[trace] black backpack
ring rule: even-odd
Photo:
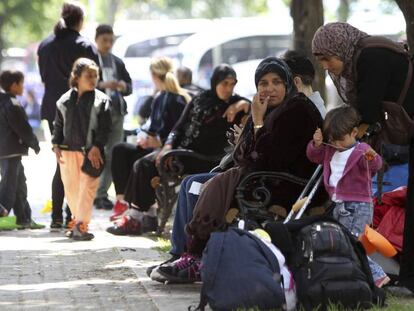
[[[383,291],[375,287],[365,252],[360,242],[340,224],[334,220],[327,217],[309,217],[301,220],[295,220],[286,225],[274,224],[266,227],[272,238],[272,242],[281,249],[287,258],[289,267],[294,275],[298,299],[304,310],[312,310],[316,309],[320,311],[326,310],[331,304],[354,310],[371,308],[374,304],[383,305],[385,297]]]

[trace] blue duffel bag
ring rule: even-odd
[[[246,231],[235,228],[230,228],[226,231],[212,233],[202,257],[201,277],[203,282],[199,309],[203,310],[207,303],[214,310],[232,310],[254,308],[262,310],[282,308],[285,302],[283,283],[277,258],[271,251],[260,239]]]

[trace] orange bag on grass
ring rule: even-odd
[[[364,232],[359,238],[360,241],[363,245],[368,255],[373,253],[377,251],[381,254],[386,257],[394,257],[397,253],[397,251],[391,243],[383,236],[375,230],[370,227],[366,224]]]

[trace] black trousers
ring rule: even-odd
[[[152,150],[147,150],[135,145],[127,143],[119,143],[113,147],[112,154],[111,170],[113,182],[115,187],[116,195],[125,194],[126,188],[133,166],[135,162],[148,154],[152,152]]]
[[[405,217],[404,233],[403,244],[403,250],[400,263],[400,273],[399,277],[402,284],[414,292],[414,140],[413,138],[410,144],[409,155],[409,169],[407,195],[407,199]]]
[[[31,223],[31,209],[27,199],[27,190],[26,179],[23,166],[21,162],[21,157],[11,157],[13,158],[1,159],[0,162],[0,171],[1,175],[0,188],[0,202],[9,212],[12,208],[18,225]]]
[[[52,182],[52,222],[58,222],[63,223],[63,204],[65,195],[64,190],[63,182],[62,182],[59,164],[57,164],[54,176]],[[69,222],[72,216],[70,211],[69,206],[66,206],[66,221]],[[48,120],[48,123],[51,134],[53,135],[53,122]]]
[[[152,178],[159,175],[158,171],[155,164],[155,160],[158,152],[154,152],[142,158],[134,163],[132,172],[128,180],[125,192],[125,200],[139,207],[139,211],[148,211],[149,209],[155,202],[156,197],[154,188],[151,185]],[[184,165],[184,174],[191,174],[202,173],[210,171],[217,163],[207,162],[190,158],[183,158],[182,161]]]

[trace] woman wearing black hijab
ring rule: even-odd
[[[224,155],[227,144],[226,132],[235,124],[239,124],[242,110],[246,112],[249,108],[249,102],[245,99],[232,93],[237,82],[236,73],[229,65],[223,64],[215,68],[211,80],[211,90],[204,91],[194,98],[185,108],[179,120],[171,132],[161,151],[157,156],[145,157],[136,162],[125,192],[125,200],[132,203],[132,207],[117,225],[111,227],[106,230],[114,235],[139,234],[146,230],[142,226],[143,212],[147,211],[155,202],[155,192],[151,184],[152,178],[158,175],[157,165],[161,157],[166,151],[179,148],[192,150],[203,155]],[[185,164],[186,174],[193,174],[208,171],[219,163],[211,163],[190,158],[182,159]],[[154,219],[148,223],[153,223]]]
[[[316,128],[322,126],[322,119],[320,113],[305,95],[294,90],[292,76],[288,66],[284,61],[274,57],[268,57],[259,64],[255,73],[255,83],[258,91],[251,105],[251,115],[244,128],[233,155],[236,166],[212,178],[204,187],[199,197],[191,220],[187,225],[187,232],[190,238],[186,253],[173,263],[159,266],[156,271],[162,276],[159,280],[182,283],[190,283],[200,280],[200,273],[201,255],[211,233],[225,227],[225,215],[234,200],[234,192],[241,178],[250,172],[259,171],[274,171],[288,173],[303,178],[310,178],[316,167],[306,157],[306,146],[311,139]],[[302,187],[281,181],[272,190],[272,203],[288,209],[295,201],[301,192]]]

